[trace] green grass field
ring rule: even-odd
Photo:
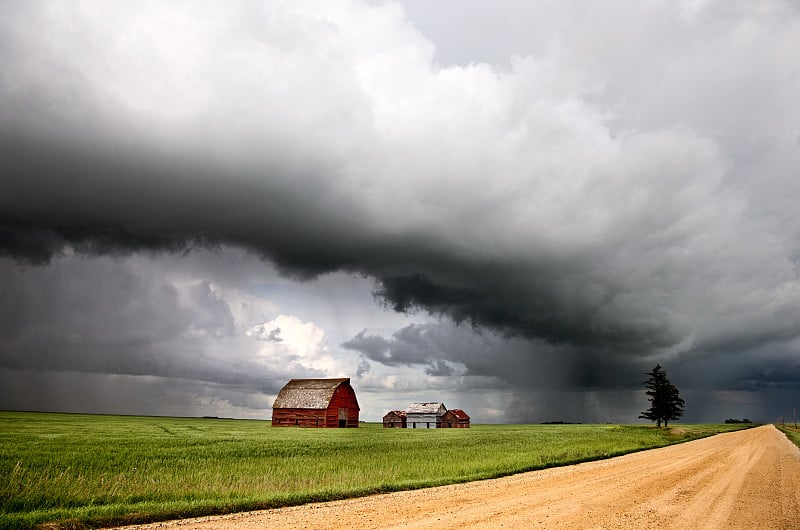
[[[776,424],[776,427],[784,433],[787,437],[792,442],[800,448],[800,429],[796,428],[791,424]]]
[[[680,425],[679,429],[668,430],[645,426],[605,425],[475,425],[470,429],[413,430],[383,429],[380,424],[364,424],[358,429],[321,429],[273,428],[264,421],[109,416],[0,412],[0,528],[32,528],[46,521],[73,528],[150,521],[297,504],[496,477],[519,472],[613,456],[742,428],[738,425]]]

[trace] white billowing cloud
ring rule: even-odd
[[[269,315],[275,314],[278,310],[278,306],[273,302],[252,294],[236,290],[218,289],[228,301],[231,313],[240,331],[247,330],[255,322],[263,321]]]
[[[300,374],[307,373],[315,373],[319,376],[339,376],[346,372],[346,368],[333,355],[327,341],[325,331],[311,322],[305,322],[292,315],[279,315],[273,320],[259,324],[247,331],[247,335],[263,342],[256,353],[257,358],[263,364],[280,369],[288,373],[295,371]]]
[[[255,323],[262,322],[268,317],[275,314],[278,308],[274,302],[263,297],[253,295],[245,291],[246,285],[235,286],[223,286],[207,279],[208,275],[171,270],[167,270],[168,264],[160,264],[165,277],[177,291],[179,303],[184,306],[193,306],[196,311],[193,327],[214,326],[218,328],[210,332],[219,336],[223,335],[246,334]],[[144,264],[143,260],[139,260],[140,267],[153,267],[153,263]],[[209,330],[201,330],[200,333],[209,333]]]

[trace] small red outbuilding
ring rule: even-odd
[[[358,427],[360,409],[349,378],[340,378],[336,379],[291,379],[279,392],[273,405],[272,426],[333,427]]]
[[[383,428],[407,428],[407,422],[406,411],[395,410],[387,413],[383,418]]]
[[[454,428],[470,428],[470,416],[460,409],[450,409],[443,415],[443,426]]]

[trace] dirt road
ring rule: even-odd
[[[800,528],[800,451],[771,425],[719,436],[607,460],[516,475],[500,479],[280,509],[138,526],[138,530],[159,528],[252,530],[259,528],[299,529],[304,528],[336,528],[359,529],[390,528],[436,529],[465,528],[650,529],[656,528],[685,529],[709,528],[776,529]]]

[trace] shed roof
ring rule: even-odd
[[[279,392],[273,405],[273,409],[279,408],[327,409],[335,391],[342,384],[349,384],[350,378],[337,378],[335,379],[291,379]]]
[[[442,402],[420,402],[416,403],[411,403],[408,408],[407,413],[410,414],[436,414],[443,408],[442,413],[447,410]]]
[[[460,419],[465,419],[469,420],[470,416],[465,412],[461,409],[451,409],[447,412],[449,412],[457,418]]]
[[[384,417],[384,418],[390,415],[391,414],[393,414],[399,417],[404,418],[406,417],[406,413],[405,411],[397,410],[392,410],[394,411],[389,411]]]

